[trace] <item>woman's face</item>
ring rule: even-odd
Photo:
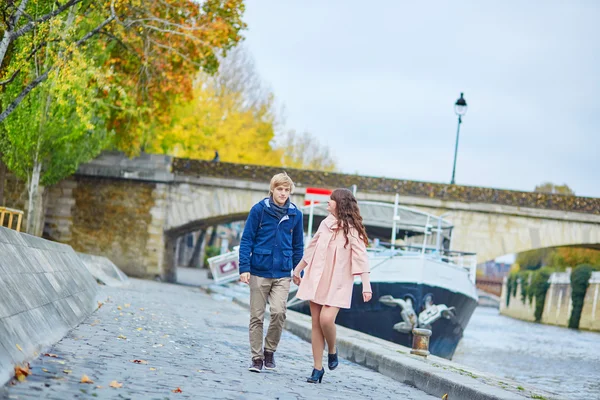
[[[327,210],[330,213],[334,215],[336,215],[337,207],[336,201],[330,198],[328,201]]]

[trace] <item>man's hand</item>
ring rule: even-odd
[[[249,284],[250,277],[250,273],[248,272],[240,274],[240,280],[242,283]]]

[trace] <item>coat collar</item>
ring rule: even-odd
[[[338,226],[338,222],[336,218],[331,214],[329,214],[323,221],[330,231],[337,230]]]
[[[290,201],[287,215],[295,215],[296,213],[296,206]],[[270,198],[268,197],[262,200],[262,202],[264,207],[268,209],[272,209],[271,208],[269,201]]]

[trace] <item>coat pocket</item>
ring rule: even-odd
[[[271,267],[273,263],[272,250],[266,249],[257,248],[253,250],[251,262],[251,267],[258,271],[268,271]]]
[[[291,271],[293,268],[293,259],[292,261],[293,255],[293,251],[291,250],[283,250],[282,253],[282,270],[285,271]]]

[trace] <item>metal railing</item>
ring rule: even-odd
[[[23,211],[9,208],[5,207],[0,207],[0,226],[6,227],[10,229],[14,229],[20,233],[22,221],[23,215]],[[5,219],[7,224],[5,226]],[[16,224],[16,227],[13,226]]]

